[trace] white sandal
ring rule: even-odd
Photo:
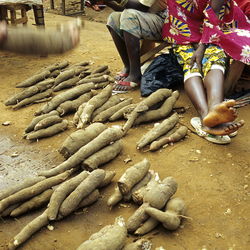
[[[231,140],[229,136],[227,135],[220,136],[218,135],[213,135],[206,132],[202,130],[202,126],[201,119],[198,117],[193,117],[190,122],[193,127],[196,131],[196,133],[200,136],[204,138],[208,141],[212,142],[216,144],[227,144],[231,142]]]

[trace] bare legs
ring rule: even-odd
[[[111,35],[117,50],[124,65],[124,68],[123,73],[129,73],[129,60],[128,56],[125,42],[111,27],[107,26]]]
[[[224,78],[221,70],[214,69],[209,71],[203,83],[200,77],[192,77],[186,80],[184,84],[186,92],[191,100],[194,106],[202,119],[204,131],[216,135],[224,135],[229,134],[239,129],[242,125],[243,127],[244,121],[232,123],[236,117],[236,111],[233,107],[235,103],[234,99],[223,103],[223,82]]]
[[[140,57],[140,39],[125,31],[123,31],[123,33],[124,41],[112,28],[108,27],[109,30],[114,42],[118,52],[121,58],[124,65],[124,69],[122,73],[127,75],[123,80],[123,82],[134,82],[138,84],[139,84],[141,80]],[[115,90],[120,91],[126,91],[132,88],[130,87],[132,86],[119,85],[118,83],[115,87]]]

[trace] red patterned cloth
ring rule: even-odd
[[[233,0],[227,0],[220,12],[218,18],[210,5],[210,0],[167,0],[169,14],[164,23],[162,34],[164,40],[174,44],[183,44],[198,43],[200,42],[208,44],[214,44],[219,46],[229,55],[234,59],[241,61],[247,64],[250,64],[250,21],[243,12]]]

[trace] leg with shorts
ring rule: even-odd
[[[118,92],[126,92],[131,89],[139,86],[141,80],[140,61],[140,40],[149,40],[153,41],[157,40],[161,40],[161,31],[164,20],[164,18],[160,15],[144,12],[132,9],[126,9],[122,12],[112,12],[108,19],[107,26],[110,32],[120,56],[124,65],[124,70],[120,74],[124,76],[122,80],[117,82],[116,86],[114,87],[114,91]]]
[[[223,102],[224,98],[224,75],[226,60],[226,56],[223,50],[219,47],[211,44],[206,49],[202,62],[202,72],[200,72],[196,64],[190,69],[190,61],[194,51],[193,45],[179,45],[174,49],[179,62],[183,66],[184,74],[184,86],[187,93],[199,115],[202,123],[202,129],[210,134],[217,135],[227,135],[237,130],[243,125],[244,121],[237,122],[233,122],[236,118],[236,111],[234,107],[236,101],[232,100]]]

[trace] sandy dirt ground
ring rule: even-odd
[[[250,105],[239,109],[239,117],[246,120],[246,124],[228,146],[212,144],[190,132],[187,138],[183,141],[156,152],[138,152],[134,146],[141,136],[153,127],[153,123],[132,128],[124,139],[124,149],[117,159],[106,165],[105,169],[116,171],[115,181],[119,178],[126,168],[145,158],[151,162],[151,168],[158,172],[161,178],[172,176],[176,179],[179,185],[176,196],[183,198],[186,202],[188,219],[184,220],[181,228],[174,232],[170,232],[158,227],[144,237],[152,240],[153,248],[162,246],[166,249],[177,250],[185,249],[192,250],[196,249],[241,250],[249,250],[250,242],[250,204],[249,200],[250,196],[250,158],[249,154],[250,142]],[[105,27],[105,20],[110,9],[100,13],[88,10],[87,15],[83,19],[87,20],[81,34],[81,41],[78,47],[72,51],[63,55],[44,57],[18,55],[0,51],[0,113],[0,190],[19,182],[29,176],[34,176],[38,170],[51,168],[62,162],[63,158],[58,152],[59,147],[67,136],[76,129],[72,126],[65,132],[47,139],[40,140],[36,142],[29,142],[22,138],[24,130],[31,120],[35,112],[41,104],[37,104],[14,111],[2,103],[9,97],[20,90],[14,87],[19,82],[27,78],[44,66],[66,59],[73,63],[85,60],[91,61],[98,65],[108,64],[113,74],[120,70],[122,66],[110,36]],[[86,210],[70,216],[61,221],[53,223],[54,231],[49,231],[46,227],[38,232],[20,248],[25,250],[52,249],[62,250],[75,249],[93,233],[99,230],[104,226],[113,222],[116,216],[122,215],[126,219],[133,213],[136,207],[132,204],[125,204],[115,207],[111,212],[105,204],[114,187],[113,184],[103,190],[101,199]],[[21,229],[27,223],[40,214],[41,210],[13,219],[0,219],[0,249],[7,249],[6,245]],[[182,90],[177,105],[190,108],[182,115],[181,122],[190,128],[189,120],[197,114],[186,96]],[[49,13],[45,13],[46,26],[52,26],[56,23],[69,20],[72,18]],[[138,90],[128,95],[133,97],[135,102],[140,101],[140,94]],[[129,157],[133,160],[125,165],[124,160]],[[128,235],[128,243],[137,238]],[[5,121],[12,122],[9,126],[1,125]],[[73,115],[65,117],[71,122]],[[35,22],[31,15],[29,23]],[[93,22],[94,19],[102,22]]]

